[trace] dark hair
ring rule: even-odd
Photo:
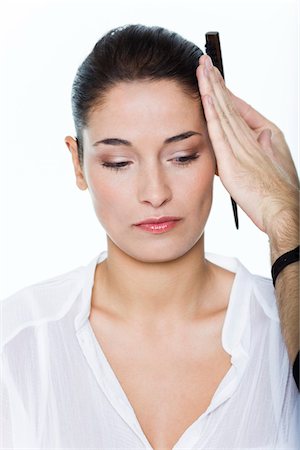
[[[74,80],[72,90],[72,108],[76,131],[80,164],[83,165],[83,152],[82,129],[87,126],[89,114],[94,106],[100,105],[109,89],[119,82],[124,81],[169,79],[179,82],[185,91],[196,98],[200,98],[196,74],[199,59],[203,52],[196,45],[182,37],[178,34],[158,26],[149,27],[137,24],[119,27],[111,30],[98,41],[91,52],[79,67]]]

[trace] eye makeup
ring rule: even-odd
[[[175,161],[175,165],[179,167],[186,167],[199,158],[200,154],[198,152],[190,155],[184,156],[180,156],[173,159],[176,160],[180,160],[176,162]],[[101,165],[105,168],[107,168],[113,170],[117,172],[118,171],[127,169],[131,162],[129,161],[124,161],[120,162],[114,162],[116,163],[108,162],[102,162]]]

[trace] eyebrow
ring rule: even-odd
[[[108,138],[101,140],[97,141],[92,145],[95,147],[99,144],[113,145],[114,146],[121,145],[132,146],[131,142],[127,140],[118,138]],[[187,131],[171,137],[165,139],[164,144],[167,144],[183,140],[188,138],[194,135],[203,135],[202,133],[194,131]]]

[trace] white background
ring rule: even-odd
[[[130,23],[164,26],[197,43],[204,52],[206,31],[219,31],[220,35],[226,83],[230,89],[275,123],[283,130],[297,165],[298,108],[298,16],[296,0],[240,0],[232,1],[152,0],[78,1],[56,0],[22,1],[2,0],[0,4],[1,70],[0,76],[1,132],[1,287],[0,296],[4,297],[27,285],[55,276],[87,263],[101,251],[106,249],[106,235],[95,215],[88,191],[81,191],[76,187],[70,153],[64,143],[66,134],[74,134],[70,98],[71,87],[77,68],[101,36],[111,28]],[[251,272],[270,277],[270,263],[268,237],[256,228],[249,218],[239,208],[240,230],[235,230],[229,194],[216,177],[213,207],[206,228],[206,251],[238,257]]]

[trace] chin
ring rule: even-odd
[[[118,249],[120,251],[132,258],[138,261],[146,263],[160,263],[173,261],[183,256],[191,250],[200,240],[202,233],[187,239],[187,236],[184,240],[182,235],[172,239],[158,240],[150,239],[147,244],[144,239],[142,242],[134,242],[133,239],[131,244],[127,236],[126,245],[122,245],[119,239],[114,241],[110,238],[113,243]],[[155,239],[155,236],[151,237]]]

